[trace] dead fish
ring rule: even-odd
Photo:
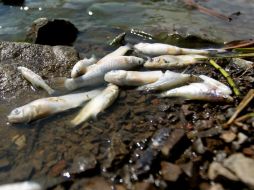
[[[234,100],[233,99],[230,95],[229,96],[227,91],[228,90],[224,91],[219,87],[215,85],[212,85],[204,81],[205,82],[199,83],[192,83],[188,85],[172,89],[164,92],[159,95],[159,97],[183,97],[187,99],[194,100],[201,100],[215,102],[219,102],[223,101],[227,102],[231,102]]]
[[[196,54],[207,55],[211,52],[208,50],[202,50],[194,49],[182,48],[175,46],[167,44],[159,43],[139,43],[134,45],[134,48],[137,52],[142,53],[148,55],[154,56],[163,55],[173,55],[192,54]]]
[[[0,185],[0,190],[41,190],[43,189],[41,185],[35,182],[30,181],[27,181],[23,182],[19,182],[7,184]]]
[[[53,97],[44,98],[36,100],[35,100],[23,106],[16,108],[7,116],[10,123],[27,123],[33,120],[40,119],[48,116],[51,115],[65,111],[69,109],[75,108],[80,106],[84,103],[97,95],[101,93],[102,89],[96,89],[91,91],[73,94],[63,95],[65,96]]]
[[[119,87],[113,84],[109,84],[102,92],[102,93],[96,96],[87,103],[79,113],[71,122],[74,126],[76,126],[84,122],[90,118],[91,117],[95,119],[98,114],[99,113],[107,108],[115,101],[118,96],[119,92]]]
[[[152,83],[138,87],[137,90],[144,90],[148,91],[153,90],[167,90],[176,87],[199,81],[201,81],[203,80],[199,77],[194,75],[188,74],[178,73],[167,70],[158,80]]]
[[[127,45],[121,46],[119,48],[103,57],[102,59],[98,61],[98,64],[101,64],[109,58],[115,57],[118,56],[122,56],[126,54],[131,48],[131,47],[128,43]]]
[[[46,83],[41,77],[42,76],[40,76],[29,69],[25,67],[19,66],[18,69],[21,73],[23,77],[27,80],[35,87],[40,87],[47,91],[50,95],[54,93],[55,91],[48,85]]]
[[[65,78],[56,85],[60,86],[64,86],[65,89],[70,90],[74,90],[78,88],[103,84],[105,82],[104,79],[104,75],[108,72],[112,70],[116,70],[121,69],[127,70],[141,65],[144,63],[144,59],[138,57],[132,56],[117,56],[106,60],[108,61],[102,64],[95,64],[88,67],[87,68],[87,72],[83,75],[79,77],[75,78]]]
[[[203,58],[207,58],[206,56],[198,55],[194,54],[192,55],[179,55],[175,56],[171,55],[163,55],[150,59],[145,62],[144,67],[149,68],[158,69],[167,69],[184,67],[189,65],[197,63],[201,63]]]
[[[86,58],[83,59],[78,61],[74,66],[71,72],[71,77],[74,78],[75,78],[84,74],[86,70],[87,67],[91,65],[96,63],[97,61],[97,59],[93,54],[92,57],[88,59]]]
[[[219,91],[221,93],[229,95],[232,94],[232,90],[226,85],[221,82],[214,79],[210,77],[203,75],[199,75],[199,76],[204,82],[205,83],[210,85],[216,87],[217,91]]]
[[[107,82],[115,84],[119,86],[125,86],[123,85],[132,86],[137,86],[151,83],[156,81],[163,75],[162,71],[146,71],[142,72],[134,71],[118,70],[114,70],[105,74],[104,78]]]

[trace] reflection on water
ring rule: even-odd
[[[205,6],[212,8],[226,15],[230,15],[235,12],[240,11],[241,15],[231,22],[228,22],[202,14],[195,10],[190,9],[180,1],[129,1],[125,2],[120,0],[116,1],[80,0],[73,1],[67,0],[59,1],[36,1],[30,0],[22,7],[16,7],[0,5],[0,21],[1,25],[0,30],[0,34],[1,40],[23,40],[24,38],[26,29],[30,26],[32,21],[40,17],[59,18],[63,18],[68,19],[76,25],[80,31],[84,31],[94,27],[101,27],[126,29],[135,28],[145,30],[146,32],[160,30],[171,32],[178,30],[190,33],[199,34],[218,41],[226,41],[235,39],[252,38],[253,14],[254,3],[247,0],[240,0],[232,2],[224,0],[222,1],[209,1],[205,3]]]

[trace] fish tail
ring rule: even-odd
[[[49,83],[51,87],[52,85],[52,88],[58,90],[63,91],[67,90],[65,86],[65,83],[67,79],[66,77],[57,77],[49,79]]]
[[[83,114],[83,110],[81,110],[81,111],[75,118],[70,121],[71,125],[73,126],[77,126],[83,123],[90,118],[90,114]]]
[[[55,90],[51,88],[48,88],[47,91],[49,95],[54,95],[55,94]]]

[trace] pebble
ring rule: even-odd
[[[67,165],[66,161],[65,160],[61,160],[58,162],[50,169],[49,174],[51,176],[55,177],[60,175]]]
[[[173,130],[171,134],[169,136],[163,147],[162,146],[161,151],[163,155],[168,157],[170,154],[172,150],[180,141],[184,139],[185,136],[186,138],[185,131],[182,129],[176,129],[174,130]]]
[[[212,162],[209,167],[208,172],[208,178],[211,180],[215,180],[218,176],[222,176],[228,179],[233,181],[237,181],[239,180],[237,176],[236,176],[227,169],[221,164],[217,162]]]
[[[19,134],[15,135],[13,138],[12,136],[12,140],[17,146],[18,150],[21,150],[26,144],[26,139],[25,135],[22,135]]]
[[[204,154],[206,150],[204,145],[201,139],[202,138],[198,138],[194,141],[193,146],[194,151],[200,154]]]
[[[252,188],[254,188],[254,159],[253,159],[246,157],[241,153],[237,153],[230,156],[225,160],[224,159],[223,165],[229,169],[236,174],[237,177],[244,183],[248,185]]]
[[[226,143],[230,143],[231,142],[236,138],[236,134],[234,132],[230,131],[224,131],[220,136],[220,138],[224,140]]]
[[[161,174],[164,180],[173,182],[177,181],[179,177],[182,173],[181,168],[179,166],[168,162],[162,161],[161,164]]]

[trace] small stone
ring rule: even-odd
[[[240,153],[237,153],[232,155],[225,160],[224,159],[223,165],[236,174],[237,177],[244,183],[248,185],[252,188],[254,188],[254,159],[249,158]]]
[[[204,154],[206,150],[201,139],[199,138],[198,138],[194,141],[193,146],[194,151],[200,154]]]
[[[179,177],[182,173],[181,168],[177,165],[167,162],[163,162],[165,161],[161,162],[161,174],[164,180],[173,182],[177,181]]]
[[[156,190],[156,189],[153,185],[153,184],[146,182],[138,182],[140,183],[136,183],[134,186],[134,190]]]
[[[61,160],[55,164],[51,169],[49,172],[49,175],[54,177],[58,176],[62,173],[65,168],[67,164],[65,160]]]
[[[180,165],[180,166],[183,171],[187,176],[192,177],[193,173],[193,163],[191,160],[190,162],[183,164]]]
[[[18,150],[21,150],[26,144],[26,139],[25,135],[23,135],[17,134],[19,135],[15,135],[12,139],[12,140],[17,146]]]
[[[226,143],[230,143],[231,142],[236,138],[236,134],[234,132],[230,131],[224,131],[220,136],[220,138],[224,140]]]
[[[90,154],[89,155],[83,156],[79,156],[74,158],[73,163],[70,170],[71,173],[77,174],[88,170],[91,169],[95,168],[97,163],[96,158],[95,159],[94,155]]]
[[[222,176],[233,181],[237,181],[239,180],[237,176],[236,176],[227,169],[221,164],[217,162],[212,162],[209,167],[208,172],[208,178],[211,180],[215,180],[218,176]]]
[[[221,184],[217,183],[213,184],[212,184],[209,189],[210,190],[224,190],[223,186]]]
[[[174,130],[173,130],[171,134],[169,136],[163,147],[162,146],[161,151],[163,155],[168,157],[170,154],[173,148],[179,143],[180,143],[181,140],[185,139],[186,135],[185,136],[185,131],[182,129],[176,129]],[[189,143],[185,143],[183,144],[187,144]],[[179,153],[179,148],[178,151]]]
[[[10,167],[10,162],[6,159],[1,159],[0,162],[0,170],[3,170],[1,169],[5,170],[5,169]]]
[[[249,148],[245,148],[244,147],[243,152],[246,156],[252,156],[253,158],[254,154],[254,147],[247,147]]]

